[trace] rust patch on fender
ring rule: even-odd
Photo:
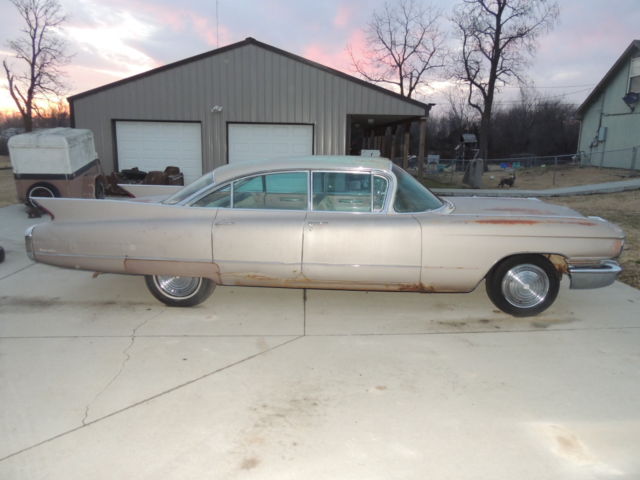
[[[586,221],[570,221],[568,222],[555,222],[558,223],[565,223],[579,225],[588,226],[592,227],[597,225],[597,224],[592,222]]]
[[[533,220],[511,219],[479,219],[474,221],[475,223],[482,224],[487,224],[510,225],[533,225],[538,224],[543,222],[537,220]]]
[[[593,222],[578,220],[557,220],[551,219],[545,220],[506,219],[479,219],[472,222],[482,224],[507,225],[530,225],[543,224],[576,225],[587,226],[592,227],[597,225]]]
[[[551,262],[554,266],[557,271],[562,274],[568,274],[569,268],[566,258],[560,255],[552,254],[546,256]]]

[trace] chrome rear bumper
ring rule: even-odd
[[[569,265],[570,289],[589,289],[605,287],[612,284],[616,279],[622,270],[618,263],[612,260],[607,260],[596,266],[581,267]]]
[[[31,225],[25,232],[25,246],[26,252],[29,258],[33,261],[35,261],[35,257],[33,251],[33,231],[35,227],[35,225]]]

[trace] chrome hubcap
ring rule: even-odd
[[[504,277],[502,283],[502,291],[506,300],[513,306],[521,308],[531,308],[536,306],[543,302],[547,296],[550,287],[550,283],[547,275],[544,270],[537,266],[532,264],[523,264],[515,267],[508,271]]]
[[[196,293],[201,283],[202,279],[197,277],[165,276],[155,276],[154,279],[157,286],[161,290],[167,295],[174,298],[181,299],[188,298]]]

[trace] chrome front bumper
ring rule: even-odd
[[[605,287],[612,284],[616,279],[622,270],[618,263],[612,260],[603,261],[599,266],[591,266],[585,267],[569,266],[570,286],[571,289],[589,289]]]

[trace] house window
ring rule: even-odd
[[[631,60],[629,79],[629,85],[628,92],[633,92],[640,93],[640,57],[638,57]]]

